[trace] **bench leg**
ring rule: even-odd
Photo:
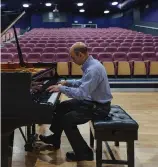
[[[134,141],[128,141],[127,144],[127,155],[128,163],[128,167],[134,167],[135,162],[134,161],[135,158],[134,153]]]
[[[96,167],[101,167],[102,165],[102,141],[100,140],[95,141],[97,142],[96,145]]]
[[[91,129],[90,130],[90,144],[91,148],[94,148],[94,139]]]
[[[119,147],[119,141],[115,141],[115,146],[118,147]]]

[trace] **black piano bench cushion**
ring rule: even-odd
[[[138,130],[138,126],[137,122],[130,117],[120,106],[116,105],[111,105],[111,110],[108,116],[109,117],[107,117],[102,120],[96,120],[92,121],[93,128],[97,131],[98,129],[98,131],[114,129],[129,130]]]

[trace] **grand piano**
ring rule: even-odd
[[[19,56],[20,68],[16,69],[4,69],[6,70],[1,69],[1,128],[1,147],[2,151],[1,156],[1,167],[8,167],[9,148],[11,137],[15,129],[24,126],[30,127],[35,124],[46,124],[51,123],[52,115],[53,117],[53,112],[60,96],[60,93],[50,93],[45,91],[47,87],[58,82],[58,77],[56,71],[56,64],[52,63],[51,67],[47,68],[46,69],[33,74],[28,67],[27,69],[23,60],[21,49],[19,44],[17,35],[16,30],[14,24],[26,13],[24,12],[14,18],[9,24],[7,23],[4,27],[2,21],[2,31],[1,36],[7,32],[11,28],[13,28],[17,47],[18,54]],[[41,86],[40,90],[36,89],[39,85]]]

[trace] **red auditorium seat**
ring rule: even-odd
[[[26,45],[25,43],[25,47],[30,47],[31,48],[35,47],[35,44],[31,43],[27,43]]]
[[[105,41],[102,39],[98,39],[94,41],[98,43],[103,43]]]
[[[1,48],[1,53],[7,53],[8,52],[8,48]]]
[[[44,53],[56,53],[56,51],[55,47],[46,47],[43,52]]]
[[[113,61],[113,57],[112,54],[107,52],[108,53],[99,53],[98,60],[102,62],[107,61]]]
[[[120,46],[124,46],[129,47],[131,46],[131,43],[129,42],[124,42],[120,44]]]
[[[109,43],[105,42],[102,43],[101,44],[100,42],[99,47],[104,47],[104,48],[109,46]]]
[[[48,63],[55,62],[56,61],[56,57],[54,53],[43,53],[41,57],[41,62],[44,63]]]
[[[1,63],[4,64],[8,63],[12,63],[13,59],[13,54],[11,53],[1,53]]]
[[[158,42],[156,42],[155,41],[154,46],[158,46]]]
[[[60,53],[60,52],[64,53],[68,53],[68,51],[69,51],[67,47],[60,47],[56,48],[56,53]]]
[[[114,61],[127,61],[127,56],[125,52],[117,52],[113,54],[113,57]]]
[[[146,46],[153,46],[153,42],[144,42],[143,45]]]
[[[70,57],[68,53],[57,53],[56,56],[56,61],[59,62],[66,62],[70,61]]]
[[[38,43],[34,46],[38,47],[45,48],[45,47],[47,44],[42,43]]]
[[[47,47],[54,47],[55,48],[56,47],[56,43],[48,43],[44,46]]]
[[[142,61],[142,56],[140,52],[130,52],[128,53],[127,54],[128,60],[131,61]]]
[[[131,47],[118,47],[117,51],[120,52],[125,52],[125,53],[129,52],[130,48]]]
[[[132,43],[133,41],[133,39],[126,39],[125,38],[124,43]]]
[[[120,45],[120,43],[118,42],[112,42],[112,44],[111,42],[109,46],[115,47],[119,47]]]
[[[29,53],[27,56],[27,63],[37,63],[41,62],[41,54],[39,53]]]
[[[148,42],[153,43],[153,40],[151,39],[144,39],[143,42]]]
[[[33,40],[38,41],[42,39],[40,38],[35,38],[31,39],[30,37],[30,40]]]
[[[13,59],[13,63],[19,63],[19,57],[17,53],[15,55],[14,53]],[[28,61],[27,60],[27,54],[26,53],[22,53],[24,62]]]
[[[104,47],[94,47],[92,50],[93,53],[99,53],[104,52]]]
[[[29,43],[34,43],[34,44],[38,43],[38,40],[30,40]]]
[[[3,45],[7,48],[15,47],[15,44],[11,43],[5,43],[5,45]]]
[[[17,48],[15,47],[10,47],[12,48],[8,48],[8,52],[13,53],[17,53]]]
[[[119,39],[117,39],[113,42],[123,43],[124,41],[125,40]]]
[[[40,40],[36,43],[45,43],[45,44],[49,41]]]
[[[155,52],[157,52],[158,54],[158,44],[156,48],[155,46]]]
[[[133,41],[132,46],[141,46],[144,45],[140,42],[134,42]]]
[[[43,48],[39,47],[34,47],[32,50],[33,53],[42,53],[43,52]]]
[[[89,42],[88,47],[99,47],[99,44],[96,42],[92,42],[94,43],[90,43]]]
[[[26,40],[19,40],[19,43],[22,43],[25,44],[29,42]]]
[[[130,47],[130,52],[142,52],[142,47],[138,46],[132,46],[134,47]]]
[[[127,58],[127,56],[125,52],[116,52],[118,53],[114,53],[113,56],[114,61],[116,65],[116,72],[118,76],[126,76],[124,75],[130,76],[131,74],[131,68]]]
[[[155,48],[152,46],[145,46],[142,48],[143,52],[155,52]]]
[[[143,43],[143,39],[134,39],[135,40],[132,42],[136,43],[134,42],[138,43],[136,42]]]
[[[115,41],[111,39],[107,39],[108,40],[104,40],[106,41],[104,42],[111,43]]]
[[[117,47],[105,47],[104,51],[105,49],[105,52],[111,52],[112,53],[117,52]]]
[[[89,39],[91,40],[86,40],[86,42],[87,44],[95,42],[95,40]]]
[[[22,47],[21,49],[23,53],[28,53],[32,52],[32,49],[29,47]]]
[[[155,60],[153,61],[157,60],[157,56],[156,56],[155,52],[143,52],[142,55],[144,61],[146,61]]]
[[[69,46],[65,43],[56,43],[56,47],[66,47]]]

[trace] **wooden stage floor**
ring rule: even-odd
[[[139,124],[139,140],[135,142],[135,167],[158,167],[158,92],[113,92],[113,99],[112,103],[119,105],[125,109]],[[62,142],[61,149],[57,151],[49,150],[44,151],[45,146],[43,144],[43,150],[39,151],[35,151],[31,153],[24,152],[24,142],[21,135],[20,136],[19,130],[16,130],[15,135],[14,145],[13,152],[13,158],[12,167],[95,167],[95,161],[71,162],[67,162],[65,159],[65,153],[72,150],[72,149],[64,133],[62,136]],[[120,148],[115,148],[111,142],[110,144],[114,153],[118,159],[122,158],[126,159],[126,147],[125,143],[120,143]],[[85,139],[89,143],[89,123],[78,126]],[[40,133],[43,133],[47,135],[50,134],[49,127],[49,125],[45,125],[40,129]],[[109,156],[104,147],[103,152],[103,157],[109,158]],[[108,167],[124,167],[124,165],[102,165]],[[68,99],[63,94],[60,99],[62,100]]]

